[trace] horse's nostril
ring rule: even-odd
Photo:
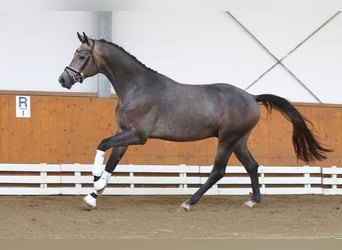
[[[65,84],[65,81],[64,77],[61,76],[59,79],[59,81],[61,84]]]

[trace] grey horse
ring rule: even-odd
[[[247,143],[250,133],[259,120],[260,114],[259,102],[263,104],[268,110],[277,109],[293,126],[292,140],[297,158],[307,162],[326,159],[326,153],[332,151],[322,146],[307,126],[307,122],[292,104],[282,97],[270,94],[252,95],[241,89],[228,84],[187,85],[179,83],[147,67],[119,46],[108,41],[91,39],[85,34],[76,33],[82,44],[76,51],[70,64],[59,77],[59,81],[62,86],[69,89],[77,82],[82,83],[84,79],[102,73],[109,79],[118,97],[118,103],[116,109],[116,120],[119,129],[116,134],[102,140],[97,149],[93,168],[94,182],[94,191],[83,199],[89,208],[95,208],[97,196],[103,192],[109,178],[129,145],[145,144],[148,138],[156,138],[165,140],[182,142],[199,140],[211,137],[218,137],[217,151],[212,170],[206,182],[187,200],[180,206],[188,212],[192,205],[196,204],[209,188],[224,176],[227,163],[233,152],[244,166],[250,177],[253,195],[245,204],[250,207],[261,201],[258,177],[258,164],[247,147]],[[104,169],[104,153],[111,148],[112,152]]]

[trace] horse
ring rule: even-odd
[[[270,112],[274,109],[280,112],[293,125],[292,138],[295,153],[297,158],[307,163],[317,160],[323,160],[327,158],[326,153],[333,151],[322,145],[307,125],[308,122],[290,102],[282,97],[271,94],[252,95],[242,89],[226,83],[195,85],[179,83],[160,73],[146,66],[135,57],[118,45],[103,39],[91,39],[85,33],[81,34],[76,32],[81,44],[76,51],[70,64],[64,70],[59,78],[59,83],[65,88],[69,89],[77,82],[81,83],[86,79],[100,73],[104,74],[110,81],[118,98],[118,103],[116,107],[116,120],[119,130],[113,135],[104,139],[99,143],[96,151],[92,173],[94,177],[94,191],[83,198],[84,202],[89,209],[96,209],[96,200],[106,187],[109,178],[122,157],[130,145],[144,145],[149,138],[154,138],[178,142],[193,141],[213,137],[218,139],[217,150],[212,170],[206,182],[188,199],[180,207],[188,212],[214,184],[224,177],[228,160],[233,153],[245,168],[250,177],[252,190],[252,198],[243,204],[252,207],[261,201],[258,177],[258,164],[247,147],[247,142],[252,130],[259,120],[261,111],[258,103],[263,104]],[[104,159],[105,151],[112,149],[109,159],[104,166]]]

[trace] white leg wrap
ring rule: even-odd
[[[94,161],[94,164],[92,172],[94,176],[101,176],[102,173],[104,169],[104,164],[103,166],[104,160],[105,152],[97,149],[96,154]]]
[[[87,210],[91,210],[96,208],[96,198],[95,198],[90,194],[89,194],[83,198],[83,202],[85,206],[85,207]]]
[[[103,171],[102,175],[100,179],[98,181],[94,182],[94,188],[97,192],[98,194],[102,194],[102,193],[107,185],[108,181],[111,176],[111,173],[107,172],[108,171]]]
[[[102,176],[103,179],[108,180],[111,176],[112,173],[105,171],[103,171]]]

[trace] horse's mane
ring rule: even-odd
[[[99,39],[101,40],[97,40],[99,41],[107,44],[116,48],[120,50],[126,54],[137,62],[146,69],[150,70],[156,73],[159,73],[155,70],[150,68],[140,61],[133,55],[126,51],[125,49],[118,45],[112,42],[108,41],[104,39]]]

